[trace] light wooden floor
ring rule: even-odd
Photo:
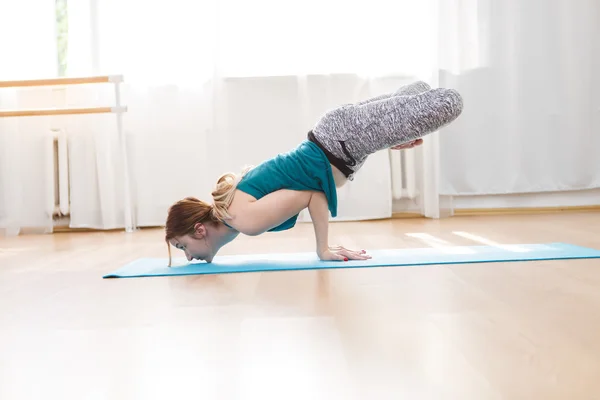
[[[166,256],[161,230],[142,230],[130,236],[121,232],[99,233],[73,233],[0,239],[0,399],[162,399],[375,399],[600,399],[600,260],[563,261],[266,273],[185,277],[103,280],[100,276],[139,256]],[[600,213],[569,213],[528,216],[461,217],[437,221],[417,219],[333,224],[332,238],[348,247],[369,249],[481,244],[478,240],[502,243],[564,242],[600,248]],[[289,232],[237,240],[221,254],[313,251],[312,225],[302,225]]]

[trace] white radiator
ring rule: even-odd
[[[392,196],[394,200],[407,199],[415,199],[417,195],[416,174],[416,170],[415,149],[410,149],[408,150],[389,150],[390,154],[392,183]]]
[[[47,212],[54,217],[59,217],[68,216],[70,212],[70,189],[67,135],[63,129],[59,129],[50,131],[46,141],[46,152],[47,156],[46,161],[47,181]]]

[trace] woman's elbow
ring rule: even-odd
[[[239,226],[237,230],[244,235],[249,236],[258,236],[265,232],[266,231],[264,227],[252,224],[246,224],[248,225]]]
[[[258,236],[265,232],[265,230],[253,228],[255,229],[250,228],[252,229],[244,229],[241,233],[247,236]]]

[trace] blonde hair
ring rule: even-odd
[[[240,174],[226,173],[220,176],[214,189],[211,194],[213,201],[212,213],[214,218],[220,221],[231,219],[231,215],[229,214],[228,209],[232,202],[238,184],[241,180],[252,167],[253,166],[246,166]]]
[[[165,226],[165,240],[167,244],[169,257],[169,268],[171,265],[171,250],[169,241],[177,237],[194,233],[196,223],[211,224],[216,224],[231,218],[228,209],[232,202],[238,184],[248,171],[252,169],[252,166],[246,166],[240,174],[226,173],[220,176],[214,189],[211,194],[213,198],[213,205],[193,197],[187,197],[174,203],[169,209]]]

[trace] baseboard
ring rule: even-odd
[[[392,213],[392,219],[401,219],[420,218],[425,218],[423,215],[417,212],[396,212]]]
[[[125,230],[121,228],[109,229],[85,228],[77,228],[66,226],[57,226],[53,228],[53,233],[64,233],[87,232],[106,232],[123,231]]]
[[[551,207],[518,207],[496,208],[466,208],[454,210],[453,215],[456,216],[474,216],[497,215],[526,215],[551,213],[574,212],[600,212],[600,205],[588,205],[584,206],[573,206]],[[421,214],[414,212],[397,212],[392,214],[392,219],[415,218],[425,218]]]
[[[511,214],[516,215],[553,213],[570,212],[600,212],[600,205],[587,205],[585,206],[569,206],[547,207],[519,207],[497,208],[467,208],[454,210],[454,216],[460,216],[485,215],[506,215]]]

